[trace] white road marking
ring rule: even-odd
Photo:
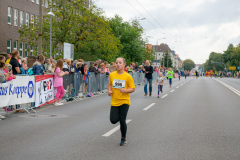
[[[240,96],[240,91],[239,91],[236,89],[223,82],[219,80],[213,79],[215,80],[223,85],[235,93]]]
[[[160,98],[164,98],[169,95],[167,94],[166,94]]]
[[[182,83],[181,86],[183,85]]]
[[[173,90],[169,92],[174,92],[174,90]]]
[[[118,126],[114,128],[108,132],[101,136],[105,137],[108,137],[114,133],[118,130],[120,129],[120,125],[118,125]],[[126,120],[126,123],[128,123],[132,121],[133,120]]]
[[[179,86],[175,87],[178,88],[179,88]]]
[[[145,111],[147,110],[156,104],[157,103],[153,103],[147,107],[142,110],[146,110]]]

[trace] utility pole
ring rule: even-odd
[[[38,55],[42,54],[42,1],[44,0],[40,0],[39,3],[39,31],[38,36],[39,34],[38,47]]]
[[[168,50],[167,52],[167,69],[168,67]]]

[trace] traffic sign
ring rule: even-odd
[[[229,70],[236,70],[236,66],[229,66]]]

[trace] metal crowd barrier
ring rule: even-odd
[[[91,93],[97,94],[97,93],[101,94],[102,93],[108,89],[109,75],[99,73],[98,75],[95,75],[94,71],[89,73],[91,74],[87,76],[87,80],[83,80],[83,75],[78,73],[66,75],[63,76],[63,85],[65,92],[63,99],[67,101],[72,100],[81,100],[81,98],[90,94]],[[36,112],[36,111],[32,109],[35,108],[35,103],[28,103],[24,104],[9,106],[4,107],[7,109],[0,108],[0,114],[1,114],[7,111],[11,111],[14,108],[21,111],[22,110],[27,111],[25,112],[30,113],[29,110]],[[142,72],[130,72],[129,74],[132,76],[134,81],[135,85],[139,85],[144,83],[145,74]],[[156,71],[153,74],[153,80],[156,80],[158,75]]]

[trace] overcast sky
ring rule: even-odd
[[[203,63],[212,51],[223,53],[231,42],[235,45],[240,44],[240,0],[96,0],[96,5],[104,10],[107,17],[112,17],[116,14],[120,15],[126,21],[136,18],[146,18],[145,20],[141,20],[141,24],[144,29],[145,36],[149,36],[149,43],[154,45],[162,43],[167,43],[171,49],[175,50],[182,60],[189,58],[193,60],[196,63]]]

